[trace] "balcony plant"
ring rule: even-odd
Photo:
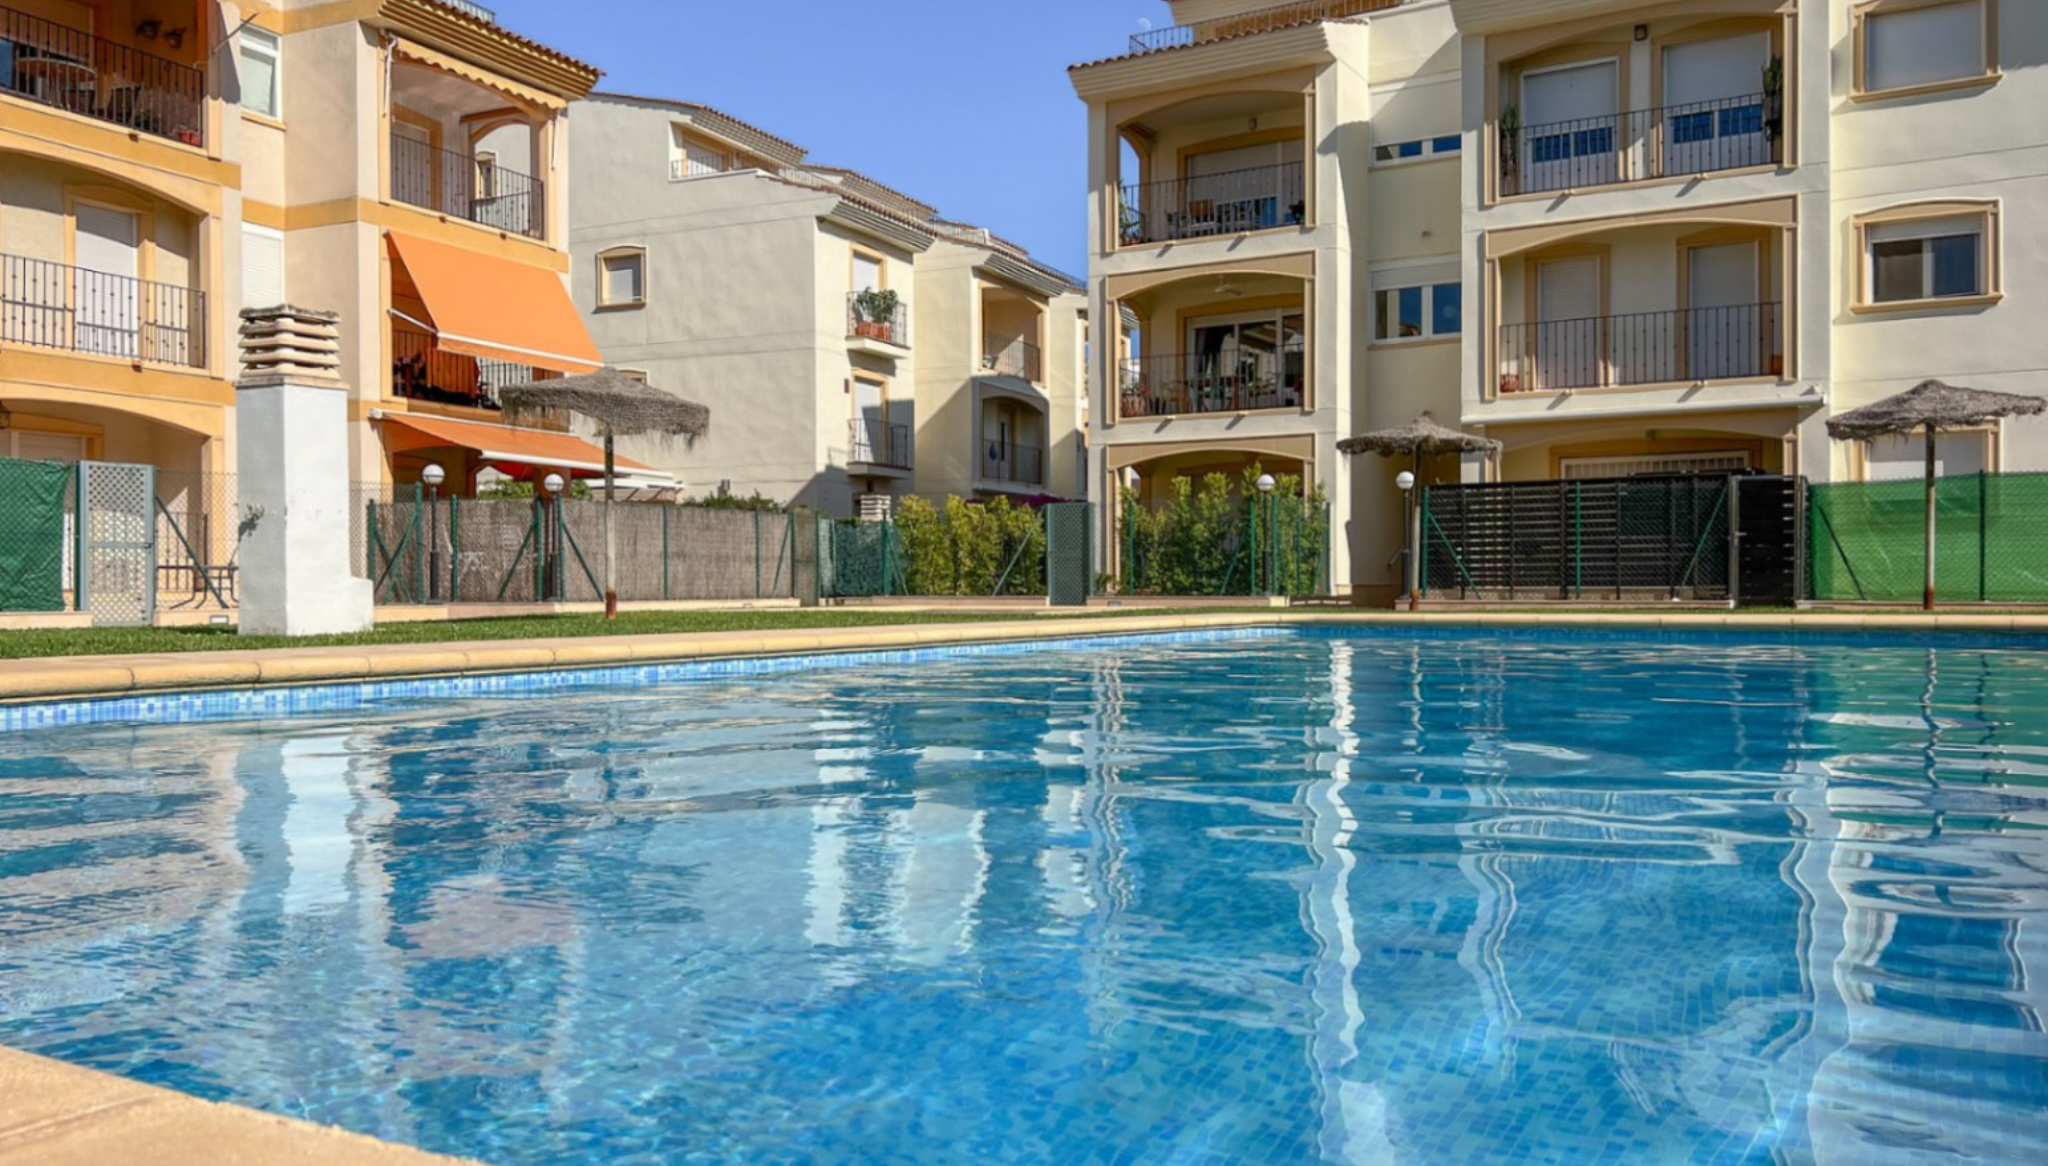
[[[895,321],[900,302],[899,294],[892,289],[870,289],[861,290],[855,295],[856,334],[861,337],[890,342],[894,341]]]
[[[1518,184],[1520,114],[1517,106],[1511,103],[1503,107],[1498,121],[1501,181],[1501,191],[1505,194],[1516,193]]]
[[[1764,126],[1767,137],[1775,144],[1782,138],[1784,127],[1784,64],[1782,56],[1774,56],[1763,69],[1762,76],[1764,103]]]

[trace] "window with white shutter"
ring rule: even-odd
[[[284,237],[281,231],[245,224],[243,228],[243,305],[245,309],[278,307],[288,302],[285,281]]]

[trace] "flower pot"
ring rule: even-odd
[[[1499,386],[1499,392],[1504,394],[1520,392],[1522,388],[1522,381],[1519,374],[1503,374],[1500,379]]]

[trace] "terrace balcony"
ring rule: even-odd
[[[545,239],[547,224],[546,186],[542,180],[505,168],[489,157],[442,149],[395,131],[391,137],[390,196],[395,201],[528,238]]]
[[[1119,246],[1135,246],[1304,225],[1306,221],[1305,167],[1299,160],[1274,165],[1242,169],[1188,178],[1127,185],[1121,189]]]
[[[910,313],[907,305],[891,298],[883,299],[875,291],[858,291],[847,294],[847,335],[850,347],[876,355],[894,356],[910,348]]]
[[[1178,353],[1149,355],[1126,361],[1122,370],[1118,414],[1123,418],[1232,414],[1273,409],[1299,409],[1303,400],[1305,372],[1300,354],[1258,350],[1246,347],[1229,356],[1212,353]]]
[[[1045,484],[1044,461],[1044,450],[1036,446],[998,439],[991,439],[984,442],[978,476],[981,481],[1009,485],[1041,487]]]
[[[83,30],[9,8],[0,8],[0,96],[55,108],[138,133],[201,148],[205,146],[206,75],[202,69],[151,54],[133,46],[97,37]],[[196,48],[204,33],[193,33]]]
[[[1281,4],[1248,12],[1151,30],[1130,36],[1130,52],[1141,53],[1189,46],[1293,27],[1318,21],[1342,19],[1395,7],[1405,0],[1297,0],[1292,3]]]
[[[1784,374],[1783,306],[1777,302],[1503,325],[1499,331],[1499,390],[1503,396],[1521,393],[1731,380],[1779,379]]]
[[[1663,178],[1682,177],[1776,165],[1782,160],[1784,116],[1781,95],[1759,93],[1716,100],[1521,127],[1502,131],[1496,152],[1500,194],[1504,197],[1605,187]]]
[[[990,334],[985,339],[982,367],[984,374],[1019,379],[1036,385],[1043,383],[1043,365],[1042,352],[1038,345],[1022,339]]]
[[[399,399],[494,412],[502,410],[497,391],[503,387],[547,379],[557,375],[553,371],[498,361],[481,360],[439,349],[432,334],[407,327],[394,327],[392,334],[392,355],[391,394]]]
[[[204,291],[14,255],[0,255],[0,343],[196,369],[207,367],[207,299]]]

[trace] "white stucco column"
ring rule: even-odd
[[[372,584],[350,572],[349,389],[339,377],[338,315],[282,307],[243,312],[242,343],[245,372],[237,387],[237,452],[241,519],[247,530],[239,555],[240,634],[295,635],[359,632],[373,626]]]

